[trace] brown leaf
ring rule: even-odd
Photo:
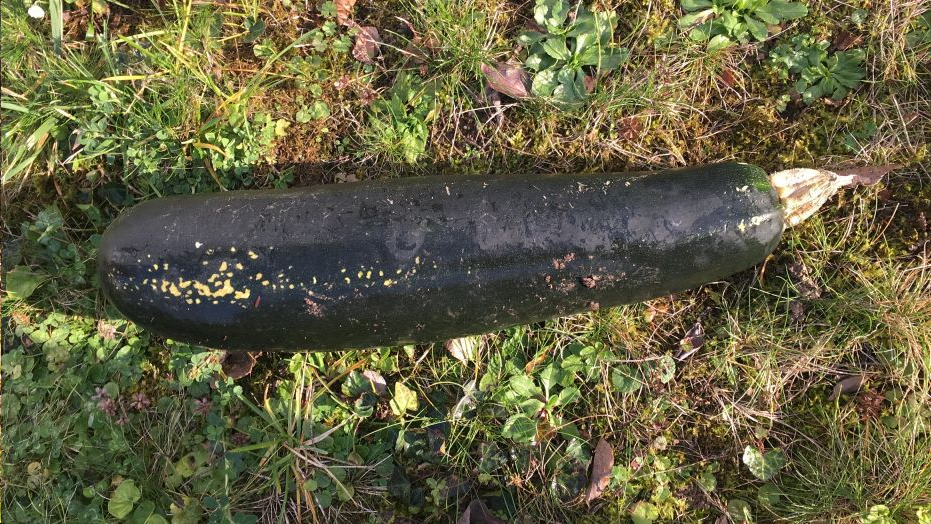
[[[469,504],[457,520],[455,524],[503,524],[503,522],[491,513],[480,499],[474,499]]]
[[[481,69],[490,87],[496,91],[516,99],[521,99],[529,97],[530,76],[521,65],[511,62],[499,62],[493,65],[482,64]]]
[[[585,75],[583,78],[583,83],[587,94],[591,94],[594,90],[596,86],[596,81],[594,77],[590,75]]]
[[[846,50],[856,46],[862,43],[863,37],[841,29],[834,41],[833,46],[835,50]]]
[[[834,172],[841,177],[851,177],[851,180],[845,184],[850,186],[867,185],[873,185],[879,182],[885,175],[894,170],[899,169],[904,166],[896,164],[889,164],[891,165],[866,166],[838,171]]]
[[[812,277],[810,269],[802,261],[795,261],[787,267],[792,280],[801,296],[807,299],[816,299],[822,297],[822,290],[819,283]]]
[[[724,68],[719,75],[719,79],[728,87],[733,87],[736,82],[736,77],[733,71],[728,68]]]
[[[584,498],[586,503],[590,503],[601,495],[609,483],[614,463],[614,451],[612,446],[602,437],[597,444],[592,461],[592,472],[590,478],[590,482]]]
[[[372,26],[361,26],[359,29],[352,52],[353,57],[363,63],[370,64],[374,63],[374,59],[381,41],[378,29]]]
[[[856,376],[851,376],[839,381],[834,387],[832,392],[828,399],[833,400],[837,398],[841,395],[851,394],[857,392],[861,388],[865,381],[866,377],[863,375],[854,375]]]
[[[222,368],[225,375],[230,378],[238,379],[250,374],[256,362],[256,358],[260,353],[254,352],[228,351],[224,355],[222,361]]]
[[[363,377],[367,379],[370,383],[374,392],[379,396],[381,396],[386,393],[387,389],[386,382],[382,375],[373,370],[365,370],[362,374]]]
[[[675,358],[678,360],[684,360],[702,348],[704,343],[704,332],[700,320],[695,322],[685,335],[680,341],[680,346]]]
[[[351,17],[352,17],[352,13],[356,0],[334,0],[336,11],[337,22],[342,25],[351,26],[355,24]]]

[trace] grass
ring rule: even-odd
[[[358,3],[351,14],[357,24],[377,27],[383,41],[373,63],[361,63],[351,53],[356,30],[338,23],[333,3],[108,3],[103,13],[65,2],[59,50],[48,18],[31,19],[20,2],[2,0],[2,196],[3,202],[2,517],[10,522],[119,521],[118,486],[130,479],[140,491],[128,508],[132,522],[452,521],[477,499],[506,521],[554,522],[755,520],[759,521],[928,522],[931,506],[931,267],[929,259],[931,96],[931,40],[919,38],[928,8],[918,0],[880,4],[809,0],[807,16],[784,25],[765,41],[710,53],[676,27],[681,5],[671,0],[626,0],[597,4],[620,14],[614,41],[631,55],[573,110],[536,98],[516,100],[488,91],[481,64],[527,58],[515,39],[533,17],[533,4],[492,0]],[[472,358],[460,361],[440,344],[329,353],[263,354],[249,375],[234,379],[222,353],[157,337],[122,319],[100,295],[93,264],[100,233],[129,205],[161,195],[450,173],[538,172],[657,169],[734,159],[767,168],[903,164],[878,187],[844,191],[804,225],[787,232],[776,252],[756,268],[688,292],[481,336]],[[865,50],[864,81],[843,100],[802,103],[765,58],[770,49],[802,33]],[[530,431],[522,431],[521,379],[565,394]],[[582,500],[595,447],[601,437],[614,449],[614,466],[604,493],[588,505]],[[764,480],[742,462],[747,449],[784,455],[785,463]],[[394,112],[388,103],[406,79],[432,93]],[[701,349],[682,361],[672,358],[697,324],[705,331]],[[849,378],[863,377],[860,387],[833,394]]]

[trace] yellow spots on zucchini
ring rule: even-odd
[[[194,304],[199,304],[201,303],[201,299],[199,298],[195,298],[194,302],[196,303]]]
[[[223,261],[220,265],[219,270],[217,270],[221,273],[225,272],[227,270],[228,266],[227,262],[225,261]]]
[[[189,298],[185,300],[186,303],[190,305],[194,303],[194,300]]]
[[[254,280],[258,280],[262,279],[263,275],[260,271],[258,274],[257,272],[254,278],[256,279]]]
[[[393,285],[395,282],[391,279],[386,279],[383,284],[385,287],[389,287]]]
[[[186,289],[191,286],[192,282],[188,281],[181,279],[178,284],[181,289]]]
[[[293,284],[289,284],[288,287],[290,289],[294,289],[295,287],[295,285]]]
[[[264,280],[260,283],[264,286],[268,286],[269,285],[269,281],[268,280]]]
[[[379,272],[378,270],[378,275],[379,277],[383,277],[384,276],[384,272],[380,270]]]
[[[226,275],[228,277],[233,277],[234,273],[232,272],[227,272]]]
[[[742,233],[746,232],[747,228],[747,226],[744,220],[741,220],[737,227],[738,227],[738,230]]]
[[[235,247],[231,247],[230,250],[231,253],[236,253],[236,249]]]
[[[214,300],[213,299],[212,304],[217,305],[219,304],[219,301],[218,300]]]
[[[142,284],[144,285],[148,284],[149,280],[148,278],[147,278],[143,280]]]
[[[162,265],[162,269],[165,271],[167,271],[169,267],[170,266],[166,263],[163,263]]]
[[[159,267],[158,264],[153,264],[153,269],[158,270]]]
[[[366,280],[367,279],[371,279],[372,271],[370,270],[368,270],[365,275]]]
[[[284,279],[284,275],[283,273],[279,273],[277,277],[280,280]]]
[[[340,271],[340,273],[346,273],[347,269],[346,268],[342,268]]]
[[[169,284],[169,282],[165,280],[161,281],[160,289],[162,293],[167,293]]]
[[[247,288],[242,291],[235,291],[234,294],[234,298],[237,299],[245,299],[249,298],[251,293],[250,289]]]
[[[357,274],[357,278],[362,279],[364,274],[363,271],[359,270]]]
[[[400,275],[402,273],[402,269],[400,268],[399,267],[396,271],[396,274]]]
[[[258,255],[251,250],[247,252],[248,257],[253,260],[257,259],[258,257]]]
[[[213,274],[208,278],[207,282],[209,283],[213,283],[219,276],[218,274]]]
[[[202,260],[202,265],[205,266],[209,265],[208,264],[208,261],[204,260],[203,262]]]
[[[313,284],[317,284],[317,280],[316,277],[312,277],[312,282]]]
[[[195,241],[195,248],[198,249],[202,247],[204,245],[201,242],[197,241]]]
[[[421,260],[419,256],[416,256],[415,259],[415,264],[419,265],[421,262]]]
[[[236,263],[235,265],[235,269],[239,270],[243,270],[243,265],[240,263]]]
[[[351,282],[350,278],[349,277],[345,277],[344,279],[347,284],[350,284]]]

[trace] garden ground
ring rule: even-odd
[[[464,0],[297,2],[213,1],[2,0],[2,192],[3,198],[2,517],[9,522],[448,522],[705,521],[931,522],[931,169],[931,15],[924,1],[618,0],[582,7],[557,1]],[[99,235],[123,209],[159,195],[451,174],[659,169],[728,160],[751,162],[771,171],[792,167],[902,166],[875,186],[844,191],[809,221],[787,232],[776,252],[756,268],[686,293],[442,344],[319,353],[230,355],[157,337],[122,319],[100,296],[93,259]]]

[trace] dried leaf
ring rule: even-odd
[[[370,383],[374,392],[379,396],[382,396],[387,390],[386,382],[383,376],[375,370],[365,370],[362,374],[363,377],[367,379]]]
[[[728,68],[724,68],[719,75],[719,79],[728,87],[733,87],[736,82],[736,77],[733,71]]]
[[[524,68],[519,64],[511,62],[499,62],[493,65],[482,64],[481,69],[486,78],[490,87],[498,92],[516,99],[528,98],[530,95],[529,89],[530,81],[530,76]]]
[[[841,380],[835,385],[831,394],[828,400],[833,400],[842,395],[857,393],[865,382],[866,378],[864,375],[854,375]]]
[[[481,340],[481,336],[472,336],[448,340],[444,345],[447,351],[455,358],[464,364],[474,360],[477,354]]]
[[[614,451],[612,446],[602,437],[597,444],[592,461],[592,471],[588,488],[585,495],[585,502],[589,503],[599,497],[607,486],[610,480],[612,471],[614,464]]]
[[[704,343],[704,332],[700,320],[692,326],[680,341],[680,348],[675,358],[678,360],[684,360],[702,348]]]
[[[585,75],[583,79],[583,83],[585,88],[586,93],[591,94],[594,90],[596,86],[596,81],[594,77],[590,75]]]
[[[879,182],[885,175],[894,170],[899,169],[904,166],[896,164],[889,164],[891,165],[867,166],[838,171],[834,171],[841,179],[848,178],[842,185],[852,186],[865,185],[873,185]]]
[[[351,19],[352,15],[352,10],[357,0],[334,0],[336,11],[337,22],[342,25],[351,26],[356,23]]]
[[[230,378],[237,379],[241,378],[250,374],[256,362],[259,352],[252,352],[230,351],[225,353],[222,359],[222,368],[225,375]]]
[[[374,63],[374,59],[381,41],[378,29],[373,26],[362,26],[359,29],[352,52],[353,57],[357,60],[363,63],[370,64]]]
[[[834,49],[843,51],[859,45],[863,42],[863,37],[859,35],[855,35],[842,29],[834,40]]]
[[[469,504],[457,520],[455,524],[503,524],[503,522],[491,513],[480,499],[474,499]]]

